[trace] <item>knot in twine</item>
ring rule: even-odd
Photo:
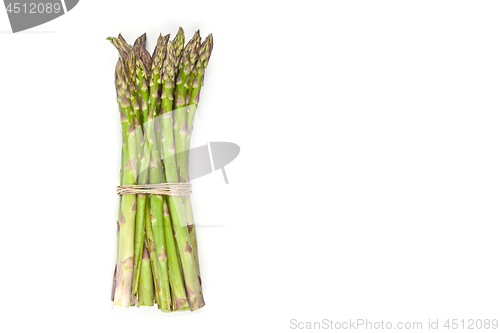
[[[123,185],[117,187],[117,195],[134,194],[155,194],[159,195],[182,196],[186,196],[192,193],[191,189],[192,187],[191,183],[162,183],[158,184],[154,184],[132,185]]]

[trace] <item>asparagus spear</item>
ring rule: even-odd
[[[201,45],[197,62],[195,68],[191,72],[190,77],[188,94],[187,125],[187,142],[186,146],[189,150],[191,137],[193,129],[194,116],[198,105],[200,92],[203,82],[205,69],[208,64],[213,47],[213,38],[211,33]],[[201,284],[200,270],[199,266],[198,253],[197,239],[191,200],[190,195],[183,198],[190,237],[193,248],[193,252],[197,269]],[[182,161],[186,162],[180,167],[185,169],[184,173],[188,176],[189,166],[189,153],[186,153],[186,158]],[[189,176],[187,180],[189,181]]]
[[[136,195],[123,195],[119,222],[120,226],[119,238],[119,257],[117,279],[117,284],[115,293],[114,302],[117,305],[126,307],[130,306],[133,274],[134,258],[134,236],[136,205]],[[135,132],[133,117],[130,107],[130,101],[127,95],[131,96],[129,85],[130,80],[127,78],[124,65],[122,59],[118,59],[116,74],[116,87],[117,93],[120,99],[119,103],[121,111],[121,115],[123,138],[125,142],[124,157],[123,184],[135,184],[134,160],[136,151]]]
[[[160,38],[153,59],[153,66],[151,71],[149,107],[149,111],[145,149],[146,155],[146,148],[150,149],[151,157],[150,156],[149,182],[153,184],[162,182],[161,171],[161,162],[158,150],[156,137],[154,131],[155,122],[153,117],[155,113],[163,61],[169,36],[168,34],[165,38]],[[163,215],[163,196],[154,194],[150,196],[151,204],[151,219],[152,227],[159,267],[160,277],[159,284],[160,290],[159,292],[162,311],[171,311],[171,300],[170,289],[168,279],[168,271],[166,249]]]
[[[164,62],[162,76],[162,85],[163,89],[161,98],[162,106],[161,126],[162,126],[161,137],[162,157],[164,164],[164,176],[166,181],[172,183],[178,182],[177,171],[175,160],[175,150],[173,132],[172,112],[173,104],[173,96],[176,58],[175,57],[175,50],[172,42],[169,41],[166,56]],[[172,293],[174,310],[180,310],[189,308],[180,267],[168,208],[166,203],[169,199],[171,208],[175,200],[180,209],[182,209],[180,198],[174,199],[169,196],[164,196],[164,212],[165,234],[167,245],[167,258],[169,269],[169,277]]]
[[[189,305],[184,287],[184,281],[182,271],[179,263],[180,259],[177,251],[176,244],[173,233],[173,229],[167,203],[169,196],[164,196],[163,206],[165,230],[165,236],[167,247],[167,257],[169,280],[172,292],[172,300],[173,310],[177,311],[179,310],[190,309]]]
[[[186,223],[184,210],[182,207],[182,202],[179,197],[167,196],[168,202],[176,244],[179,256],[182,264],[182,268],[184,275],[184,280],[186,292],[191,310],[195,310],[204,306],[204,302],[193,255]]]
[[[184,182],[188,181],[187,169],[183,167],[186,163],[187,147],[187,121],[186,98],[189,87],[189,77],[193,66],[198,58],[198,52],[200,45],[200,35],[198,30],[186,46],[181,53],[181,58],[179,72],[177,76],[175,95],[175,108],[174,115],[175,119],[174,126],[174,134],[177,157],[179,181]]]
[[[136,55],[136,68],[137,72],[136,81],[140,97],[142,126],[144,130],[144,123],[149,119],[149,85],[151,65],[151,57],[148,51],[143,47],[139,45],[133,48]],[[142,172],[146,172],[149,168],[149,160],[144,161],[144,147],[145,141],[141,140],[139,147],[139,161],[144,164],[139,166],[138,171],[139,176]],[[147,158],[149,159],[149,154]]]
[[[167,196],[168,203],[176,244],[182,267],[186,292],[191,310],[195,310],[204,306],[204,302],[199,281],[194,258],[188,232],[185,214],[181,197]],[[184,70],[189,70],[191,52],[196,46],[196,38],[199,34],[198,32],[193,39],[180,54],[184,54],[181,67],[176,84],[176,106],[185,107],[181,101],[186,99],[187,87],[183,86],[187,83],[188,73]],[[170,142],[164,143],[164,147],[169,147],[163,152],[171,155],[175,150],[177,153],[177,136],[180,128],[178,120],[177,113],[173,113],[176,119],[176,123],[172,124],[171,112],[163,112],[163,136]],[[168,182],[178,182],[177,165],[174,158],[164,158],[165,166],[166,178]],[[165,84],[164,93],[165,97],[164,102],[165,111],[173,104],[171,91],[165,89],[172,89],[169,84]],[[185,110],[177,109],[177,111],[181,117],[186,114]],[[173,83],[171,72],[166,69],[166,73],[168,73],[168,80],[172,80]],[[172,145],[175,139],[175,147]],[[167,76],[163,79],[167,80]]]
[[[139,279],[142,262],[140,259],[143,253],[145,226],[144,221],[146,214],[150,214],[145,210],[146,198],[146,194],[138,194],[137,200],[136,230],[134,251],[135,255],[135,267],[132,292],[132,295],[135,300],[139,285]],[[136,66],[137,72],[136,81],[143,101],[147,103],[142,103],[142,113],[143,119],[148,119],[149,115],[147,101],[149,100],[148,86],[145,80],[149,75],[149,68],[147,68],[142,60],[144,55],[141,56],[141,46],[136,46],[133,51],[136,55]],[[138,179],[137,183],[141,185],[146,184],[148,180],[148,175],[150,156],[149,146],[145,147],[145,141],[143,138],[140,143],[139,152],[140,159],[138,173]],[[149,135],[152,133],[145,133],[145,135]]]
[[[117,102],[119,106],[122,98],[121,94],[125,93],[123,91],[120,95],[119,90],[121,91],[125,88],[124,85],[126,86],[125,82],[118,81],[118,72],[120,69],[120,61],[118,61],[116,66],[115,73],[115,85],[117,85]],[[124,156],[125,148],[125,144],[126,140],[122,136],[121,164],[120,162],[120,185],[123,185]],[[121,214],[122,197],[120,195],[119,202],[119,208],[117,222],[117,258],[116,262],[119,263],[119,234],[120,226],[119,222]],[[114,301],[114,296],[116,288],[117,272],[117,265],[115,265],[114,279],[112,289],[112,301]],[[120,114],[122,113],[121,106],[120,107]]]
[[[116,255],[117,253],[116,263],[120,262],[119,261],[119,229],[120,231],[119,222],[121,210],[122,198],[120,195],[119,202],[119,208],[117,222],[116,220],[117,226],[117,230],[116,234],[117,238],[117,248]],[[122,175],[123,173],[122,171],[124,167],[124,148],[125,144],[123,141],[122,145],[120,169],[120,175],[119,179],[120,185],[123,185],[123,179]],[[116,290],[117,272],[117,264],[115,264],[114,274],[113,279],[112,287],[111,300],[114,301],[114,295]]]
[[[191,72],[199,56],[200,36],[198,30],[193,37],[180,54],[181,59],[179,63],[179,74],[177,75],[176,88],[175,109],[174,114],[175,118],[174,127],[174,133],[176,154],[178,175],[180,183],[189,181],[188,177],[187,160],[188,153],[187,138],[187,101],[190,77]],[[183,197],[182,200],[187,222],[193,237],[190,241],[192,247],[194,246],[193,239],[196,241],[193,232],[193,223],[189,223],[187,217],[186,200],[190,202],[190,197]],[[198,279],[200,282],[199,273],[199,266],[197,258],[197,251],[192,253],[195,258],[195,263]],[[197,246],[193,248],[197,249]]]
[[[141,59],[146,59],[143,52],[135,60],[135,57],[129,57],[129,54],[134,51],[126,42],[121,33],[118,38],[110,37],[108,38],[118,50],[123,60],[127,59],[128,73],[132,81],[135,76],[134,60],[141,63]],[[135,85],[130,85],[131,91],[130,93],[134,95],[134,102],[132,105],[136,116],[135,127],[138,128],[138,122],[141,118],[139,111],[139,96],[144,94],[143,90],[139,93],[136,88],[136,84],[142,89],[142,81],[138,81]],[[139,267],[141,263],[140,257],[142,254],[142,249],[136,245],[135,265],[134,270],[136,274],[134,279],[135,283],[135,288],[133,288],[133,294],[136,294],[137,290],[138,275],[140,271]],[[143,233],[139,230],[143,230],[143,223],[139,223],[138,227],[139,233],[136,229],[136,237],[139,241],[136,240],[136,243],[143,244]],[[137,143],[137,152],[142,151],[140,148],[143,143],[141,130],[136,132],[138,137],[136,141]],[[145,33],[135,43],[141,45],[145,44]],[[144,215],[144,206],[143,204],[138,215],[140,220]],[[144,74],[145,69],[141,68],[141,71],[137,72],[137,77],[141,78]],[[120,89],[126,90],[126,83],[122,81]],[[124,170],[123,153],[123,148],[122,150],[122,165],[121,170]],[[120,206],[121,208],[122,199],[120,196]],[[123,181],[120,181],[120,185],[122,185]],[[118,234],[118,240],[119,238],[119,232]]]

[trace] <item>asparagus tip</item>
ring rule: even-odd
[[[134,46],[140,45],[144,47],[146,46],[146,33],[143,34],[136,39],[136,41],[135,41],[133,46],[136,47]]]

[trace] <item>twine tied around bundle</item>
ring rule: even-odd
[[[154,184],[132,185],[125,185],[117,186],[117,195],[136,194],[155,194],[159,195],[182,196],[186,196],[192,193],[191,189],[192,187],[191,183],[162,183],[158,184]]]

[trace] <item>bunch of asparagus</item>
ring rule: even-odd
[[[189,149],[194,117],[198,104],[205,71],[213,48],[213,41],[211,33],[202,43],[199,30],[185,46],[184,31],[180,27],[177,35],[171,40],[169,35],[158,37],[157,44],[152,55],[146,50],[146,34],[139,36],[133,45],[129,45],[122,35],[107,38],[120,52],[115,71],[115,83],[121,120],[123,141],[120,180],[120,185],[134,185],[189,182],[188,169]],[[117,261],[113,282],[112,299],[117,306],[156,306],[163,311],[195,310],[204,306],[198,257],[196,233],[190,196],[176,196],[138,193],[121,195],[117,229]]]

